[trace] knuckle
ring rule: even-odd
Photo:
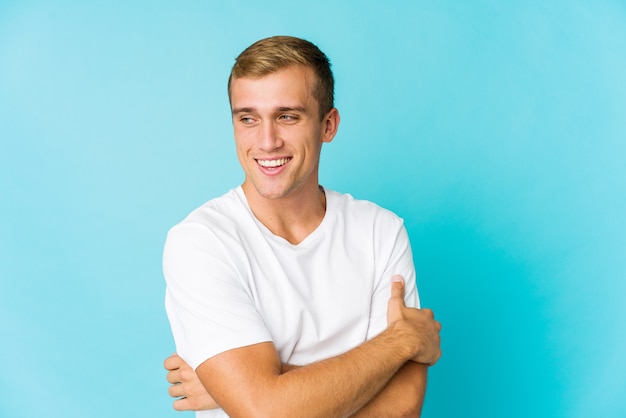
[[[188,398],[188,405],[191,410],[197,410],[201,409],[202,406],[198,399],[194,398]]]
[[[194,379],[195,375],[195,374],[192,370],[188,369],[182,369],[180,373],[181,380],[184,381],[190,381]]]

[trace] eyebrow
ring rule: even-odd
[[[278,110],[282,112],[286,112],[293,111],[302,113],[306,113],[306,109],[304,107],[300,106],[296,106],[294,107],[279,107]]]
[[[301,106],[295,106],[291,107],[287,106],[282,106],[277,108],[277,111],[282,112],[288,112],[293,111],[303,113],[307,113],[306,108]],[[252,113],[256,112],[256,108],[248,107],[242,107],[240,108],[235,108],[231,111],[233,115],[243,113]]]
[[[232,113],[233,115],[241,113],[250,113],[255,111],[256,110],[254,108],[244,107],[241,108],[236,108],[232,109]]]

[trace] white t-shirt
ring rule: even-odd
[[[411,248],[402,219],[391,212],[367,201],[356,200],[350,195],[325,190],[327,203],[325,216],[319,226],[299,244],[295,245],[273,234],[252,215],[241,186],[206,203],[169,231],[164,252],[163,267],[166,280],[166,308],[178,352],[194,369],[212,356],[231,349],[268,341],[273,342],[283,363],[303,365],[342,353],[370,339],[385,329],[387,304],[390,295],[392,274],[400,274],[405,278],[407,307],[419,307]]]

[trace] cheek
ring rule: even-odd
[[[237,156],[239,160],[242,165],[247,161],[249,153],[248,149],[244,147],[240,144],[236,144],[236,150]]]
[[[234,140],[236,148],[238,153],[250,148],[253,143],[252,136],[250,130],[236,130],[234,133]]]
[[[235,138],[235,148],[237,156],[238,159],[241,165],[244,165],[244,163],[249,152],[249,147],[246,146],[246,142],[241,140],[241,138],[237,138],[236,140]]]

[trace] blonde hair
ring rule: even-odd
[[[246,49],[237,57],[228,81],[228,92],[230,100],[232,81],[237,78],[259,78],[294,65],[299,65],[312,69],[316,77],[316,81],[312,91],[319,104],[320,119],[324,117],[334,106],[334,78],[330,66],[330,62],[326,55],[315,45],[303,39],[287,36],[275,36],[257,41]]]

